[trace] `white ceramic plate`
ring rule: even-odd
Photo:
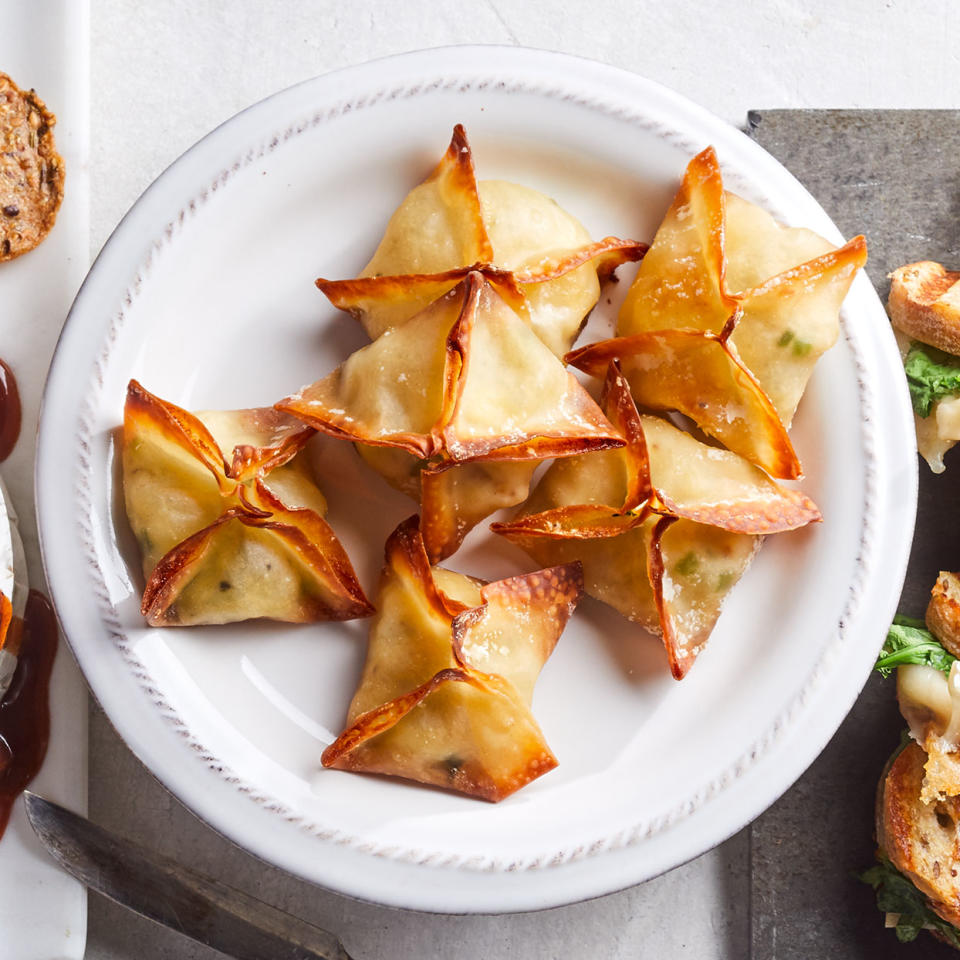
[[[52,367],[41,433],[37,491],[47,569],[61,619],[93,690],[127,743],[172,791],[215,828],[265,859],[340,892],[393,905],[438,911],[500,912],[552,906],[615,890],[679,864],[732,834],[778,797],[817,755],[851,706],[866,677],[899,595],[913,526],[916,474],[912,424],[898,357],[882,309],[866,277],[857,277],[844,312],[844,337],[817,368],[792,434],[826,522],[810,530],[771,538],[733,595],[709,646],[683,684],[669,679],[659,644],[592,600],[583,605],[541,676],[533,706],[561,766],[498,806],[384,779],[319,770],[319,753],[342,722],[362,664],[366,623],[294,627],[263,623],[179,631],[147,629],[138,614],[139,574],[119,513],[115,442],[128,377],[188,408],[263,406],[326,373],[364,338],[353,322],[329,308],[312,284],[315,276],[350,277],[365,263],[397,202],[432,168],[457,121],[467,125],[481,178],[507,178],[545,190],[584,222],[592,234],[651,238],[690,157],[710,142],[717,147],[728,185],[781,218],[841,240],[827,216],[790,175],[746,137],[665,89],[619,70],[565,56],[511,48],[474,47],[434,50],[368,64],[303,83],[242,112],[187,152],[138,201],[107,244],[75,303]],[[334,523],[372,596],[386,536],[412,505],[363,468],[349,445],[320,439],[314,451]],[[448,565],[475,575],[500,577],[529,568],[529,560],[481,527]],[[606,293],[582,343],[608,332],[617,298]]]

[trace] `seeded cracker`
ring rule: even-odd
[[[41,242],[53,226],[63,196],[64,174],[63,160],[56,151],[53,129],[57,119],[33,91],[21,91],[7,74],[0,72],[0,261],[11,260],[31,250]]]

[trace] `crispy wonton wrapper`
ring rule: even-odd
[[[456,125],[449,148],[429,178],[411,191],[391,218],[378,250],[357,279],[341,281],[317,280],[317,285],[336,306],[358,317],[373,340],[421,311],[463,280],[471,270],[482,272],[556,356],[561,357],[572,345],[599,296],[601,282],[610,277],[620,264],[641,258],[647,245],[610,237],[594,243],[583,226],[548,197],[532,189],[501,181],[476,181],[471,151],[462,125]]]
[[[691,160],[681,187],[642,263],[621,310],[616,340],[583,348],[567,358],[570,362],[601,377],[610,359],[619,358],[638,404],[660,410],[677,410],[692,418],[707,433],[777,477],[798,478],[802,471],[786,432],[818,358],[837,341],[839,309],[857,269],[866,262],[866,243],[861,235],[838,249],[808,229],[780,227],[764,210],[724,191],[719,165],[712,147]]]
[[[403,324],[387,330],[371,344],[355,352],[332,374],[276,405],[330,435],[359,442],[364,458],[398,488],[420,498],[423,512],[422,530],[431,562],[451,555],[474,524],[500,507],[520,503],[528,492],[530,478],[539,460],[622,446],[623,441],[588,394],[479,272],[471,272],[459,285]]]
[[[193,414],[154,396],[133,379],[128,386],[123,433],[123,484],[128,519],[140,548],[146,584],[141,610],[150,624],[165,626],[231,622],[261,617],[290,622],[351,619],[373,614],[344,549],[322,516],[327,504],[302,460],[296,457],[314,431],[302,423],[270,408]]]
[[[399,526],[387,543],[376,616],[372,622],[368,655],[360,685],[349,708],[346,730],[323,752],[323,766],[402,777],[493,801],[501,800],[557,765],[530,710],[534,684],[583,592],[580,564],[570,564],[486,584],[441,568],[431,569],[414,515]]]
[[[596,377],[603,376],[611,361],[617,360],[638,404],[649,409],[680,412],[694,420],[701,429],[736,453],[761,467],[774,477],[797,480],[801,475],[801,466],[784,425],[771,402],[731,345],[729,337],[735,326],[732,320],[719,334],[690,330],[659,330],[605,340],[572,352],[565,358],[570,364]]]
[[[818,509],[803,493],[776,484],[764,472],[732,452],[707,446],[658,417],[639,415],[623,374],[611,363],[602,400],[607,415],[628,440],[625,448],[558,461],[548,470],[516,520],[491,525],[493,530],[521,546],[541,564],[582,560],[586,591],[663,638],[673,675],[681,680],[703,647],[720,614],[723,601],[747,567],[763,535],[797,528],[821,519]]]

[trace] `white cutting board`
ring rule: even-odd
[[[89,265],[89,0],[0,0],[0,67],[22,88],[34,87],[57,118],[56,141],[66,167],[65,198],[54,229],[37,249],[15,260],[0,264],[0,355],[16,374],[23,406],[22,432],[14,452],[0,467],[18,515],[26,552],[31,586],[45,590],[36,533],[33,491],[33,466],[37,420],[46,370],[63,321]],[[0,959],[5,960],[79,960],[84,954],[86,931],[86,893],[82,886],[60,871],[36,841],[19,801],[0,845]],[[87,691],[62,637],[51,681],[52,726],[49,753],[32,789],[75,810],[86,812]]]

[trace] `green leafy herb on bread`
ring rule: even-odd
[[[956,658],[946,650],[932,633],[926,629],[924,620],[897,615],[888,632],[887,638],[876,662],[875,669],[885,677],[889,676],[897,666],[907,664],[919,664],[931,666],[947,674]]]
[[[904,367],[914,411],[921,417],[925,418],[930,415],[933,404],[941,398],[960,393],[960,358],[914,340],[904,360]]]
[[[859,879],[868,884],[876,891],[877,907],[889,916],[896,916],[895,931],[900,942],[908,942],[914,940],[922,929],[930,929],[951,945],[960,949],[960,933],[950,924],[937,915],[929,906],[926,899],[913,883],[884,858],[881,862],[860,874]]]

